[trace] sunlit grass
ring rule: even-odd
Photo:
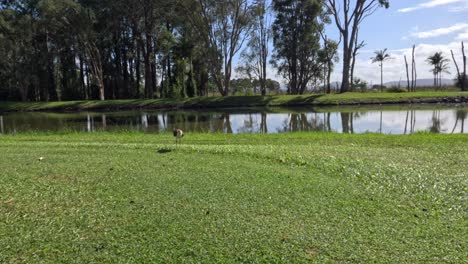
[[[270,135],[187,134],[181,145],[175,146],[173,137],[169,134],[151,135],[140,133],[100,133],[92,134],[72,133],[54,134],[31,133],[0,136],[0,262],[177,262],[269,262],[299,263],[304,262],[322,262],[462,263],[468,259],[466,243],[467,227],[468,135],[438,135],[422,133],[409,136],[378,135],[374,134],[348,135],[313,133],[298,133]]]
[[[84,101],[48,102],[39,102],[35,103],[29,102],[0,102],[0,111],[63,111],[86,110],[113,110],[132,109],[185,108],[218,108],[241,107],[295,106],[345,105],[366,104],[384,104],[407,103],[431,103],[438,102],[444,98],[448,99],[458,97],[468,97],[468,92],[435,92],[427,91],[425,92],[403,93],[351,93],[324,95],[290,95],[256,96],[203,97],[199,97],[179,100],[175,99],[163,99],[145,100],[141,99],[129,100]]]

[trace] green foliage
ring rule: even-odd
[[[378,62],[380,64],[387,60],[391,58],[390,54],[387,53],[387,49],[385,49],[383,50],[375,51],[375,57],[372,58],[372,61],[373,63]]]
[[[393,87],[388,88],[384,91],[391,93],[403,93],[408,92],[406,88],[404,88],[395,86]]]
[[[359,78],[354,78],[353,85],[353,91],[363,92],[367,92],[368,90],[368,83],[366,81],[362,80]]]
[[[276,13],[276,17],[273,26],[273,39],[275,50],[273,57],[273,62],[281,75],[289,81],[288,88],[288,93],[293,94],[303,94],[312,78],[322,77],[322,68],[319,62],[320,38],[320,30],[323,25],[318,22],[318,18],[321,14],[323,10],[321,1],[313,0],[273,0],[273,6]]]
[[[254,83],[250,80],[252,79],[245,78],[243,79],[237,79],[231,80],[231,87],[234,95],[246,95],[246,96],[255,94],[254,93]]]
[[[186,92],[188,97],[195,97],[196,93],[197,85],[196,81],[193,75],[193,69],[191,69],[188,75],[186,82]]]
[[[277,95],[280,91],[280,83],[277,81],[271,79],[267,79],[266,82],[266,86],[267,90],[271,93],[276,93]]]
[[[448,69],[449,69],[448,63],[449,59],[444,57],[442,53],[443,52],[436,52],[435,54],[430,56],[427,58],[427,62],[434,67],[431,71],[433,73],[434,77],[434,86],[442,87],[441,77],[442,79],[442,73],[449,73]]]

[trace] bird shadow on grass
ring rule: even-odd
[[[173,151],[172,149],[162,148],[163,149],[159,149],[158,148],[157,153],[162,154],[164,154],[169,153]]]

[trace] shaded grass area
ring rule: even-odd
[[[379,104],[432,103],[447,103],[460,101],[468,101],[468,92],[417,92],[413,93],[352,93],[325,95],[293,95],[263,96],[239,96],[217,97],[199,97],[179,100],[173,99],[163,99],[145,100],[141,99],[131,100],[82,101],[48,102],[37,102],[33,103],[15,102],[0,102],[0,111],[69,111],[92,110],[111,110],[134,109],[145,109],[194,108],[217,108],[250,107],[287,106],[313,106],[336,105]]]
[[[305,262],[381,262],[462,263],[468,260],[466,240],[468,233],[467,205],[468,177],[468,136],[421,134],[401,136],[367,134],[353,135],[302,133],[265,135],[187,134],[181,145],[175,147],[173,138],[169,134],[153,135],[138,133],[100,133],[94,134],[65,133],[61,134],[24,134],[0,136],[0,258],[0,262],[192,262],[266,262],[300,263]]]

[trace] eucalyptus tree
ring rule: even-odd
[[[273,6],[276,13],[276,18],[273,24],[273,41],[275,49],[272,60],[279,72],[288,82],[288,94],[303,94],[311,80],[315,77],[321,77],[323,68],[321,63],[319,54],[320,46],[320,32],[323,26],[319,21],[319,17],[323,10],[321,1],[315,0],[273,0]]]
[[[226,96],[230,93],[230,83],[232,72],[232,65],[234,57],[239,52],[247,38],[253,26],[253,17],[255,9],[255,3],[248,0],[227,0],[223,1],[211,0],[193,0],[192,5],[185,5],[187,12],[196,12],[190,18],[200,34],[204,37],[205,43],[209,49],[206,55],[210,65],[211,76],[216,84],[221,95]]]
[[[466,72],[466,59],[464,42],[462,40],[461,44],[462,60],[462,72],[460,69],[454,55],[453,50],[451,50],[451,53],[454,64],[456,68],[457,74],[457,86],[459,87],[464,91],[466,90],[468,82],[468,80]]]
[[[387,49],[385,49],[383,50],[375,51],[375,55],[372,59],[372,63],[374,63],[378,62],[381,70],[381,84],[380,86],[382,92],[383,90],[383,62],[391,58],[390,54],[387,53]]]
[[[353,86],[354,78],[355,66],[357,58],[357,57],[359,54],[359,50],[360,50],[366,46],[364,45],[366,45],[364,41],[360,41],[359,43],[359,37],[358,39],[359,34],[357,32],[354,44],[354,49],[352,53],[351,65],[350,72],[351,90],[352,91],[354,91],[354,84]]]
[[[253,77],[259,81],[261,94],[266,95],[267,87],[266,89],[267,70],[269,51],[269,46],[271,38],[271,12],[270,14],[271,1],[263,0],[255,0],[255,7],[253,15],[253,27],[251,32],[249,41],[247,43],[247,47],[241,54],[241,63],[242,65],[237,68],[238,71],[252,78]]]
[[[329,39],[327,35],[323,33],[321,33],[323,43],[323,47],[321,51],[322,59],[324,62],[324,75],[323,79],[324,81],[325,93],[330,94],[331,92],[331,75],[334,68],[334,64],[338,62],[339,60],[338,52],[339,42]]]
[[[388,8],[389,6],[389,0],[343,0],[341,5],[338,0],[323,0],[326,7],[333,17],[334,17],[335,23],[341,35],[343,43],[343,72],[341,88],[342,93],[349,91],[350,83],[350,73],[352,54],[355,49],[355,45],[358,32],[360,26],[363,21],[381,7]]]

